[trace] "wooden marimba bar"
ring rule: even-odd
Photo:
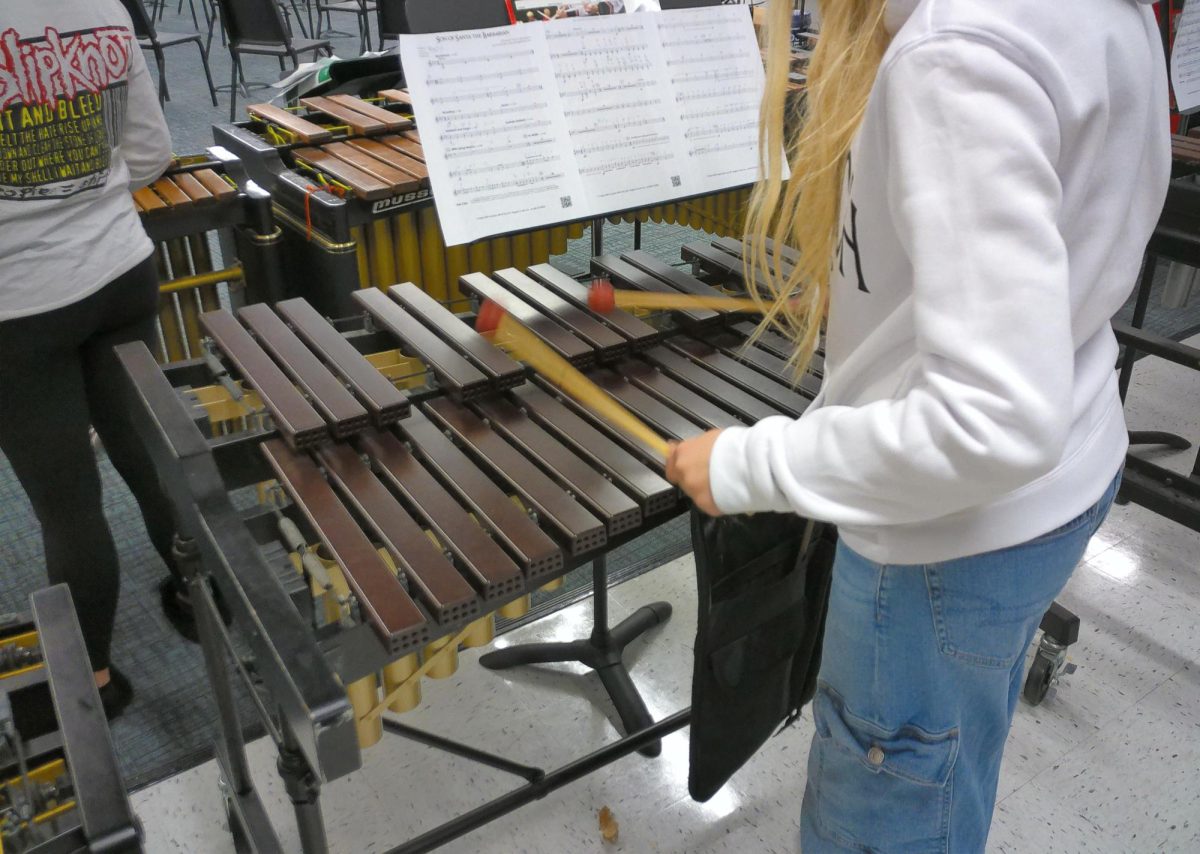
[[[148,234],[155,243],[155,255],[160,282],[159,341],[155,356],[164,363],[197,357],[202,353],[199,314],[219,308],[219,288],[223,283],[235,291],[245,291],[236,301],[271,299],[282,295],[277,282],[279,261],[274,257],[280,234],[273,221],[268,194],[246,179],[235,159],[215,148],[211,156],[179,157],[159,180],[132,193],[133,201]]]
[[[621,433],[550,386],[471,325],[413,283],[356,291],[357,324],[331,323],[301,298],[201,316],[219,367],[243,397],[216,403],[212,361],[158,371],[132,346],[120,353],[151,419],[143,433],[161,465],[185,530],[193,530],[239,625],[250,620],[257,673],[278,691],[300,755],[325,781],[353,769],[341,731],[350,723],[360,746],[379,739],[384,710],[403,711],[418,703],[420,679],[451,674],[458,648],[489,643],[494,612],[521,613],[528,593],[687,509],[677,490],[664,480],[660,453]],[[779,340],[767,337],[746,348],[747,320],[700,310],[635,316],[620,310],[596,314],[588,308],[588,287],[546,264],[463,275],[459,285],[476,299],[494,299],[547,345],[664,437],[677,440],[779,414],[800,415],[816,388],[813,377],[794,387]],[[684,272],[629,253],[596,259],[597,267],[640,289],[718,293]],[[221,493],[263,482],[264,507],[236,514]],[[258,409],[255,429],[216,430],[237,405]],[[202,440],[186,401],[206,408],[211,434]],[[306,689],[298,683],[324,673],[341,680]],[[330,694],[341,684],[342,708]],[[311,664],[293,670],[297,656]]]

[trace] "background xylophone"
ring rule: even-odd
[[[303,299],[203,315],[227,378],[225,387],[214,388],[211,362],[158,368],[139,344],[120,350],[144,416],[139,432],[155,454],[182,522],[251,648],[265,708],[278,720],[285,768],[311,769],[311,796],[296,812],[316,851],[322,849],[315,785],[359,767],[359,748],[380,738],[382,712],[411,708],[419,699],[419,678],[449,674],[457,647],[490,642],[490,614],[537,588],[687,509],[663,476],[657,453],[609,429],[528,371],[421,289],[409,283],[354,293],[360,317],[334,326]],[[594,315],[587,307],[587,287],[546,264],[464,275],[459,284],[467,295],[496,300],[551,347],[668,439],[781,414],[800,415],[816,387],[812,377],[794,391],[780,341],[769,336],[742,353],[749,321],[705,311],[638,317],[619,311]],[[636,252],[595,259],[639,288],[715,292],[702,282]],[[237,767],[226,768],[246,795],[230,798],[231,810],[252,811],[253,786]],[[255,486],[266,501],[238,513],[228,493]],[[224,727],[233,767],[241,750],[237,721]],[[217,401],[233,383],[243,399]]]
[[[201,356],[199,314],[220,307],[218,288],[224,283],[234,304],[276,299],[284,295],[280,278],[280,232],[274,224],[269,195],[245,176],[237,159],[216,147],[206,155],[178,158],[158,181],[133,193],[133,200],[149,236],[154,242],[160,282],[159,341],[155,354],[159,361],[176,361]]]
[[[349,295],[360,288],[412,280],[453,311],[469,307],[457,279],[470,271],[487,273],[512,266],[521,269],[567,251],[568,240],[582,238],[587,223],[581,221],[507,235],[462,246],[446,247],[433,206],[419,133],[412,119],[409,97],[402,89],[386,89],[361,97],[345,94],[305,97],[294,111],[266,104],[249,105],[250,121],[213,127],[216,141],[241,157],[253,177],[272,191],[278,219],[286,231],[288,279],[310,283],[302,293],[316,308],[338,317],[355,311]],[[747,188],[637,210],[609,218],[611,222],[651,222],[685,225],[724,235],[742,234]]]

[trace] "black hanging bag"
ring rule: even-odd
[[[695,801],[707,801],[781,726],[791,724],[814,694],[836,541],[835,528],[790,514],[765,513],[712,518],[694,511],[691,519],[699,598],[692,695],[689,790]]]

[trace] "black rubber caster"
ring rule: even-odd
[[[1037,706],[1043,701],[1056,676],[1055,661],[1040,651],[1035,657],[1024,684],[1022,696],[1030,705]]]

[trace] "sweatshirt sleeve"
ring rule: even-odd
[[[779,417],[722,432],[711,457],[710,476],[715,503],[725,513],[786,510],[844,525],[873,526],[920,523],[995,500],[1049,472],[1059,461],[1069,434],[1074,361],[1066,248],[1057,225],[1063,190],[1055,168],[1060,142],[1058,119],[1050,97],[1031,75],[999,49],[970,37],[937,35],[904,51],[882,69],[877,88],[888,176],[887,199],[859,199],[859,204],[887,204],[896,232],[913,268],[913,309],[917,355],[915,374],[902,395],[857,406],[826,405],[797,420]]]
[[[134,39],[131,44],[128,78],[128,95],[119,145],[120,153],[129,170],[131,190],[150,184],[160,177],[171,162],[171,139],[164,115],[159,105],[155,86],[141,50]]]

